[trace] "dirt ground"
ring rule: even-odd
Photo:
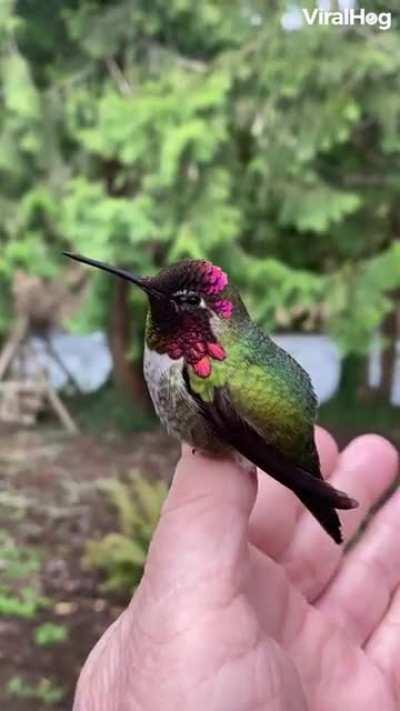
[[[178,452],[177,445],[161,432],[137,433],[123,437],[113,434],[67,438],[58,430],[15,431],[0,431],[0,528],[12,537],[15,545],[39,551],[42,560],[36,583],[40,588],[40,594],[51,601],[51,605],[36,612],[32,620],[10,615],[0,615],[0,708],[4,711],[42,711],[49,708],[59,711],[71,711],[73,691],[80,668],[89,651],[104,630],[120,613],[122,602],[99,593],[99,579],[96,573],[83,569],[80,563],[86,539],[100,537],[114,528],[112,512],[96,486],[98,479],[125,474],[134,469],[148,476],[170,478]],[[8,686],[14,677],[20,677],[34,689],[49,683],[62,689],[63,699],[49,704],[42,698],[34,698],[35,692],[22,699],[24,692],[10,693]],[[48,647],[38,646],[33,639],[34,630],[42,623],[48,621],[66,626],[68,630],[67,640]],[[0,567],[0,591],[2,586],[2,571]]]
[[[71,711],[73,692],[81,666],[89,651],[105,629],[120,614],[124,601],[100,593],[101,580],[97,573],[83,568],[81,563],[85,542],[89,539],[99,539],[106,533],[117,529],[112,510],[98,487],[98,481],[104,478],[127,475],[132,469],[150,477],[162,477],[169,481],[178,455],[178,445],[160,430],[124,435],[109,433],[67,437],[58,429],[41,428],[34,430],[17,431],[0,430],[0,534],[9,536],[15,549],[26,547],[40,554],[40,565],[35,573],[25,574],[24,585],[31,584],[38,594],[48,600],[46,605],[25,618],[0,610],[0,708],[4,711]],[[38,645],[34,635],[38,627],[46,621],[62,625],[67,629],[67,639],[47,647]],[[6,566],[0,555],[0,602],[5,583]],[[340,445],[345,444],[355,432],[342,432],[339,436]]]

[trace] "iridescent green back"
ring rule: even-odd
[[[214,387],[223,387],[228,390],[231,402],[241,417],[247,420],[268,443],[275,446],[285,455],[310,471],[318,470],[318,457],[315,450],[313,435],[313,426],[316,415],[316,399],[309,376],[291,356],[280,348],[255,325],[247,318],[237,323],[231,323],[218,336],[227,353],[227,358],[222,362],[214,362],[211,376],[204,380],[190,372],[191,388],[205,400],[212,402]]]

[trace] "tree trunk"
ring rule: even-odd
[[[114,298],[111,311],[111,322],[109,332],[109,344],[113,359],[113,372],[116,385],[131,398],[140,407],[147,410],[150,403],[141,368],[129,359],[128,354],[133,336],[133,319],[128,297],[129,293],[129,283],[118,279],[115,284]]]
[[[381,359],[381,379],[379,387],[380,393],[389,403],[393,385],[396,360],[396,342],[399,335],[399,318],[398,292],[394,296],[393,310],[388,314],[383,323],[382,330],[382,334],[386,342],[383,349]]]
[[[362,381],[359,385],[357,392],[357,398],[360,403],[371,404],[379,398],[379,392],[377,386],[371,386],[369,382],[370,370],[370,353],[368,353],[363,357],[362,374]]]

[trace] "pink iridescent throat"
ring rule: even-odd
[[[208,315],[204,312],[196,315],[190,313],[184,314],[182,326],[176,338],[168,343],[166,349],[169,356],[173,359],[184,358],[185,362],[192,367],[197,376],[201,378],[208,378],[212,371],[212,360],[223,361],[226,357],[226,353],[222,345],[217,342],[211,328]],[[199,266],[197,276],[198,282],[197,286],[199,293],[205,297],[209,305],[218,316],[223,319],[230,319],[233,312],[233,305],[230,300],[221,298],[221,293],[228,284],[228,277],[220,268],[204,260]]]

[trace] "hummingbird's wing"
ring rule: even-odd
[[[286,456],[265,438],[245,416],[239,412],[234,402],[228,385],[220,387],[213,387],[213,399],[205,400],[195,392],[190,392],[196,401],[200,411],[218,439],[224,443],[229,445],[261,469],[294,492],[332,538],[339,544],[342,540],[340,520],[335,509],[351,509],[358,505],[355,501],[323,480],[319,468],[318,455],[313,441],[314,450],[309,453],[310,471]],[[190,380],[186,378],[187,385],[190,389]]]

